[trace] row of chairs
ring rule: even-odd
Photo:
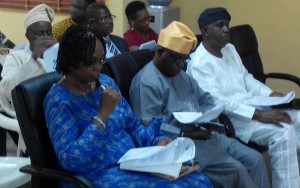
[[[43,103],[44,97],[52,84],[58,81],[62,76],[54,72],[43,75],[26,81],[20,84],[12,91],[12,95],[17,116],[20,127],[31,161],[31,165],[23,166],[20,171],[32,174],[31,187],[56,187],[58,180],[66,181],[75,184],[79,187],[93,187],[93,185],[81,176],[71,173],[63,169],[56,168],[57,159],[52,145],[50,139],[46,125],[43,109]],[[231,28],[232,42],[236,47],[247,69],[258,79],[263,82],[268,78],[281,78],[293,81],[300,86],[300,79],[292,75],[275,73],[265,74],[263,71],[262,63],[259,55],[257,39],[253,30],[250,25],[239,25]],[[120,89],[124,97],[129,101],[129,89],[131,81],[134,76],[144,65],[152,60],[154,53],[148,50],[139,50],[118,55],[107,60],[107,64],[103,68],[103,73],[107,74],[113,78]],[[229,132],[234,136],[234,130],[231,126]],[[198,37],[201,41],[200,34]],[[295,104],[292,101],[291,105]]]

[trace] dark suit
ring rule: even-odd
[[[129,51],[128,45],[127,44],[124,39],[118,36],[114,35],[109,35],[109,36],[111,40],[121,53]]]

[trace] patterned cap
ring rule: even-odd
[[[41,21],[44,21],[52,23],[52,22],[54,18],[54,11],[52,8],[45,4],[39,4],[30,10],[26,15],[24,21],[24,26],[27,31],[27,28],[34,23]]]

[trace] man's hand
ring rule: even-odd
[[[192,130],[194,131],[184,131],[183,134],[184,137],[188,137],[192,139],[206,140],[210,138],[211,134],[212,130],[213,132],[213,127],[207,127],[207,130],[197,129]]]
[[[45,50],[50,47],[56,43],[52,37],[42,37],[37,39],[31,44],[29,44],[33,46],[29,47],[32,49],[32,57],[36,60],[38,59],[36,58],[42,57]]]
[[[291,124],[293,123],[289,115],[286,111],[282,110],[272,109],[270,110],[263,111],[261,110],[255,110],[255,112],[253,118],[254,119],[260,121],[264,123],[271,123],[276,125],[280,127],[283,127],[281,123],[283,122],[286,123]]]
[[[286,95],[283,93],[274,91],[274,93],[273,91],[270,95],[270,97],[283,97]]]

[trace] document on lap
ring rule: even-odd
[[[277,97],[259,96],[255,96],[248,100],[245,100],[244,103],[252,106],[272,106],[282,104],[286,104],[293,100],[295,96],[295,92],[294,91],[290,91],[289,93],[282,97]]]
[[[137,171],[144,172],[148,172],[158,176],[169,179],[175,179],[191,172],[201,167],[198,164],[190,167],[183,166],[182,163],[192,160],[195,156],[195,144],[190,138],[180,137],[165,146],[156,146],[137,148],[133,148],[128,151],[119,159],[120,169],[125,170]]]
[[[186,124],[199,124],[208,122],[212,123],[214,122],[209,122],[212,120],[216,118],[222,113],[225,108],[225,105],[218,105],[203,114],[200,112],[173,112],[174,117],[181,123]],[[218,125],[222,125],[217,123],[216,123]]]
[[[157,46],[156,41],[155,40],[151,40],[151,41],[144,43],[140,45],[139,49],[148,49],[152,51],[155,51]]]

